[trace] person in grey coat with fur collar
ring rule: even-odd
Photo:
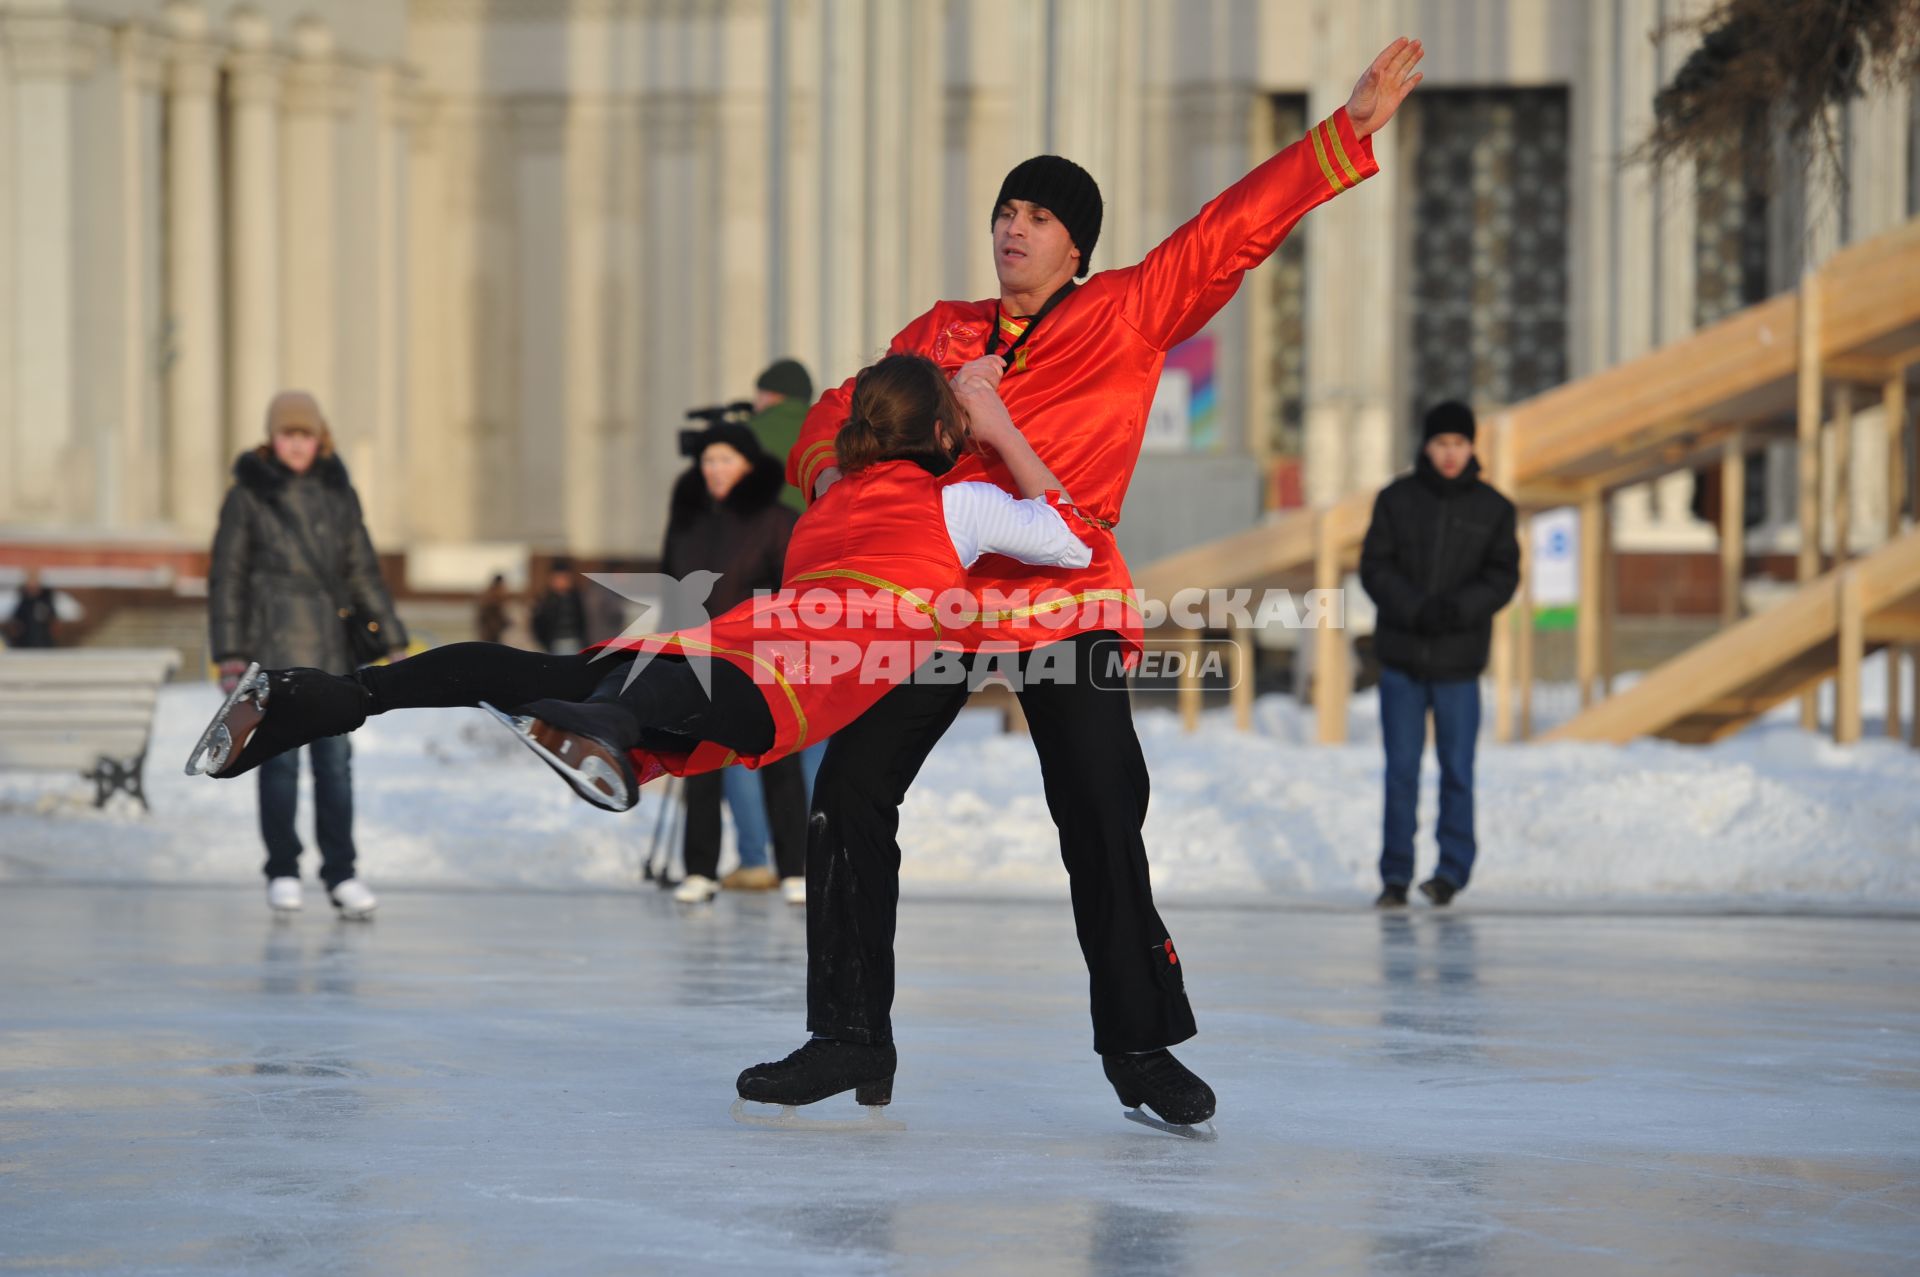
[[[317,401],[302,391],[278,394],[267,409],[268,442],[237,457],[213,545],[209,579],[210,650],[220,669],[223,689],[230,690],[250,661],[271,668],[306,666],[349,675],[358,665],[342,611],[356,612],[392,653],[404,654],[408,639],[385,586],[358,499]],[[351,746],[346,736],[319,739],[310,746],[322,880],[334,905],[346,916],[365,917],[378,904],[358,878],[352,830]],[[301,905],[299,859],[302,848],[297,832],[298,751],[274,759],[259,769],[260,829],[267,848],[268,903],[277,911],[293,911]]]

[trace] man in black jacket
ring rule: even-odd
[[[1437,872],[1419,888],[1435,905],[1445,905],[1468,884],[1476,852],[1473,813],[1473,765],[1480,714],[1478,678],[1487,663],[1493,617],[1511,598],[1519,580],[1513,503],[1480,479],[1474,452],[1475,419],[1466,404],[1446,401],[1430,410],[1424,419],[1422,448],[1413,474],[1394,481],[1378,495],[1362,550],[1361,581],[1378,610],[1374,649],[1382,667],[1379,693],[1386,764],[1385,806],[1379,907],[1404,907],[1413,873],[1419,775],[1430,709],[1441,776]]]
[[[26,578],[20,589],[16,606],[4,628],[8,645],[17,648],[55,648],[59,621],[55,591],[42,585],[39,568],[34,567],[27,570]]]

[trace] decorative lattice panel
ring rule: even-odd
[[[1261,269],[1265,302],[1273,319],[1269,327],[1269,376],[1273,391],[1273,411],[1268,422],[1268,455],[1278,457],[1303,455],[1306,387],[1306,245],[1309,223],[1304,221],[1290,233],[1273,256]],[[1286,143],[1305,136],[1309,124],[1305,96],[1286,95],[1273,98],[1274,137]]]
[[[1424,92],[1416,98],[1418,131],[1413,156],[1412,348],[1408,429],[1414,436],[1423,409],[1445,398],[1480,404],[1515,402],[1563,382],[1568,369],[1569,111],[1564,89]]]

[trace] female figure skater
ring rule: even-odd
[[[829,735],[912,674],[919,660],[860,660],[876,644],[898,643],[898,655],[923,656],[940,637],[936,598],[962,588],[967,566],[991,552],[1042,565],[1079,568],[1091,562],[1085,522],[1009,418],[991,377],[974,372],[957,396],[936,364],[920,355],[893,355],[860,372],[835,454],[844,478],[799,521],[787,551],[784,594],[749,600],[696,630],[612,641],[574,656],[547,655],[480,643],[453,644],[347,677],[312,669],[252,670],[213,719],[187,769],[229,779],[315,739],[354,731],[371,715],[402,708],[464,706],[507,707],[524,741],[589,801],[613,811],[633,807],[641,784],[661,774],[691,775],[740,762],[754,768]],[[943,485],[939,478],[968,447],[990,447],[1014,473],[1025,500],[985,482]],[[796,608],[789,592],[803,588],[806,606]]]

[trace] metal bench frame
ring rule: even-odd
[[[136,799],[145,812],[151,810],[144,788],[144,767],[150,744],[158,691],[179,665],[179,654],[169,649],[69,649],[65,650],[0,652],[0,702],[12,695],[13,704],[0,703],[0,728],[25,724],[24,733],[36,732],[33,693],[69,687],[78,692],[86,687],[90,672],[128,690],[125,700],[77,698],[71,708],[78,720],[62,732],[67,739],[58,739],[50,728],[49,750],[85,748],[89,732],[86,711],[104,707],[117,720],[95,726],[92,733],[138,743],[134,750],[101,747],[90,766],[75,773],[94,784],[94,808],[102,808],[118,792]],[[0,768],[45,771],[70,771],[74,762],[42,763],[18,750],[0,754]],[[133,724],[141,701],[147,705],[144,726]]]

